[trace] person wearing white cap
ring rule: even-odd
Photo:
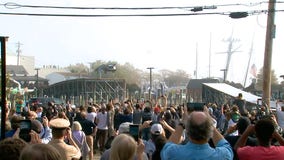
[[[80,159],[81,155],[80,149],[79,148],[76,144],[72,137],[72,132],[70,127],[70,123],[68,120],[61,118],[55,118],[57,119],[52,119],[50,122],[50,126],[52,129],[52,133],[53,137],[51,141],[47,144],[49,144],[53,146],[59,151],[62,156],[63,154],[64,160]],[[69,145],[64,142],[64,138],[66,135],[67,139],[68,140],[70,145]]]
[[[157,123],[155,125],[154,123],[151,127],[151,131],[150,129],[151,133],[151,134],[156,135],[160,135],[164,133],[164,130],[161,124]]]
[[[161,124],[157,123],[153,123],[155,124],[152,124],[151,129],[150,127],[151,137],[150,139],[146,141],[147,140],[143,140],[143,142],[145,145],[145,152],[150,160],[151,157],[152,159],[152,154],[154,153],[156,149],[155,144],[154,142],[156,137],[161,136],[161,135],[165,137],[165,132]]]

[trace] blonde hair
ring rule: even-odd
[[[133,137],[130,136],[126,134],[121,134],[117,136],[116,136],[111,145],[110,158],[110,160],[131,160],[133,159],[135,154],[136,154],[137,148],[137,144]]]
[[[81,125],[78,121],[74,121],[72,125],[72,131],[81,131],[82,130],[82,126]]]
[[[52,146],[48,144],[28,144],[22,151],[19,160],[62,160],[63,158],[59,152]]]

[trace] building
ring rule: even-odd
[[[215,79],[207,78],[205,79],[191,79],[188,84],[186,88],[187,88],[187,95],[188,101],[193,102],[202,102],[202,84],[205,83],[220,83],[220,80],[219,79]]]
[[[46,77],[49,81],[49,85],[50,85],[64,81],[75,79],[83,78],[87,78],[90,76],[86,73],[78,73],[62,72],[55,72],[51,73],[47,75],[46,76]]]
[[[21,90],[33,90],[42,91],[42,89],[47,87],[48,85],[48,80],[37,76],[38,75],[29,75],[25,68],[21,65],[6,65],[6,72],[10,79],[10,86],[8,87],[17,88],[18,88],[19,92]],[[34,94],[37,94],[41,92],[38,92]],[[32,94],[31,96],[33,96]]]
[[[6,65],[14,65],[12,66],[20,65],[24,67],[27,73],[27,77],[29,75],[34,75],[36,74],[35,67],[35,57],[33,56],[28,56],[20,55],[19,57],[11,52],[8,52],[6,56]]]

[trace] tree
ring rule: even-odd
[[[186,86],[189,81],[190,77],[184,70],[176,70],[175,72],[167,70],[162,70],[161,74],[164,76],[164,80],[168,87],[185,86]]]
[[[6,90],[5,88],[6,92],[6,98],[9,99],[10,97],[10,91],[11,93],[10,89],[11,85],[10,80],[10,76],[7,72],[5,78],[6,79],[4,83],[6,83]],[[2,90],[0,90],[0,100],[2,96]],[[2,88],[3,84],[1,82],[0,84],[0,88]],[[2,69],[1,61],[0,60],[0,65],[1,67],[0,68]],[[3,78],[1,76],[3,75],[0,75],[1,80]]]
[[[90,63],[90,70],[89,75],[93,78],[101,78],[106,79],[104,78],[115,79],[125,79],[126,83],[127,92],[131,97],[136,96],[141,92],[145,92],[149,86],[150,82],[150,76],[148,70],[143,71],[134,67],[133,65],[128,62],[124,64],[120,64],[114,61],[109,61],[107,62],[105,61],[98,60]],[[165,83],[167,87],[171,87],[186,86],[190,78],[190,76],[183,70],[169,71],[171,70],[162,70],[158,71],[154,70],[152,74],[152,89],[159,89],[161,83]],[[88,67],[82,64],[78,64],[74,65],[70,65],[68,68],[71,72],[76,73],[88,73]],[[116,71],[98,70],[102,67],[115,64],[116,67]]]
[[[78,63],[74,65],[70,65],[66,68],[72,73],[88,73],[88,67],[82,63]]]
[[[263,84],[263,68],[261,68],[257,75],[257,78],[256,87],[258,90],[262,90],[263,86],[262,88]],[[278,84],[278,80],[277,78],[274,70],[271,70],[271,86],[279,85]]]

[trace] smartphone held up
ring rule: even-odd
[[[138,141],[139,137],[139,125],[137,124],[131,124],[129,127],[129,132],[131,136],[136,140],[134,141]]]
[[[31,140],[30,131],[31,133],[31,120],[21,120],[20,124],[20,128],[19,137],[27,142],[30,142]]]

